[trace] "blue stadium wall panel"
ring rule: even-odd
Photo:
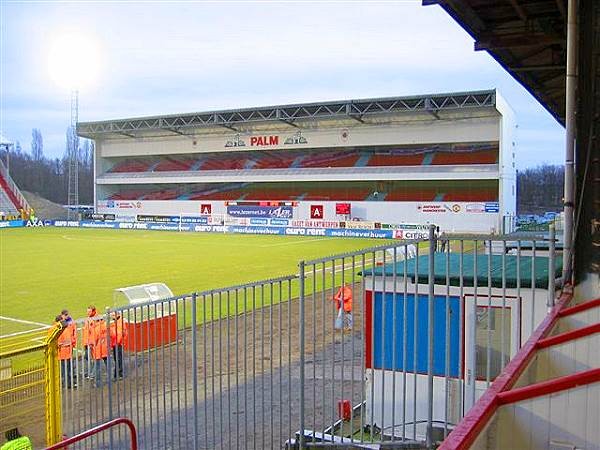
[[[371,291],[367,291],[366,300],[366,366],[369,368],[415,372],[415,347],[416,349],[416,372],[426,374],[428,367],[428,322],[429,302],[428,295],[419,295],[415,311],[415,294],[406,294],[406,319],[404,315],[405,302],[404,293],[394,294],[390,292],[385,293],[385,300],[382,292],[375,292],[374,301]],[[459,377],[460,314],[459,297],[449,296],[449,321],[446,320],[447,304],[445,296],[434,296],[434,334],[433,375],[443,377],[447,373],[452,377]],[[447,324],[449,328],[449,343],[446,342]],[[449,365],[446,369],[447,348],[449,352]],[[415,312],[416,316],[416,348],[415,345]],[[406,334],[406,350],[404,344],[404,335]]]

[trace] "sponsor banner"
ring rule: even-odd
[[[384,229],[410,230],[428,230],[428,225],[418,224],[381,224],[381,228]]]
[[[86,228],[97,228],[110,229],[114,229],[123,228],[119,226],[124,224],[117,222],[107,222],[85,221],[79,221],[79,227]],[[131,225],[131,223],[127,223],[126,225]],[[72,224],[68,226],[73,226]]]
[[[45,225],[51,225],[59,227],[103,228],[110,229],[134,229],[168,231],[201,232],[210,232],[248,234],[281,235],[341,237],[364,238],[375,238],[392,239],[400,230],[386,230],[376,229],[372,230],[362,229],[318,228],[290,227],[260,226],[248,226],[234,225],[230,226],[214,225],[162,223],[144,222],[108,222],[104,223],[92,221],[59,221],[47,221]],[[403,239],[411,239],[404,235]]]
[[[461,205],[457,203],[425,203],[423,204],[418,204],[417,207],[418,210],[423,213],[460,213],[464,211]]]
[[[285,228],[285,235],[292,235],[313,236],[327,236],[327,229],[323,228],[300,228],[289,227]]]
[[[335,207],[337,216],[338,215],[350,215],[351,213],[351,204],[349,203],[336,203]]]
[[[193,225],[187,224],[175,224],[157,223],[159,224],[153,223],[149,223],[147,229],[151,230],[174,231],[193,231]]]
[[[224,147],[227,148],[234,148],[251,146],[252,147],[270,147],[282,145],[294,145],[307,144],[308,140],[303,135],[301,131],[298,131],[291,135],[250,135],[248,136],[238,133],[231,138],[226,140]]]
[[[409,230],[400,230],[396,229],[392,230],[393,234],[393,238],[398,239],[406,240],[427,239],[429,238],[429,231]]]
[[[422,203],[417,205],[418,211],[424,213],[447,214],[462,214],[499,213],[499,202],[475,203],[441,203]]]
[[[285,228],[283,227],[275,227],[253,226],[238,226],[234,225],[229,227],[229,232],[235,233],[246,234],[258,234],[279,235],[283,235]]]
[[[137,216],[123,215],[118,215],[117,213],[115,220],[123,222],[136,222],[137,220]]]
[[[323,219],[324,209],[323,205],[310,205],[310,218],[313,219]]]
[[[56,220],[51,222],[51,225],[57,227],[79,227],[81,222],[75,221]]]
[[[84,219],[86,220],[107,221],[112,221],[116,220],[116,218],[115,214],[106,214],[90,213],[84,215]]]
[[[217,215],[215,216],[209,216],[207,217],[208,221],[208,224],[215,225],[223,225],[224,220],[222,215]]]
[[[225,233],[229,231],[229,227],[227,226],[205,225],[194,225],[192,230],[190,231],[199,232],[218,232]]]
[[[200,209],[200,214],[205,215],[211,215],[212,213],[212,204],[201,204]]]
[[[105,207],[111,209],[139,209],[142,207],[142,203],[139,201],[129,201],[107,200]],[[104,207],[104,202],[99,202],[97,206]]]
[[[23,227],[26,223],[22,220],[11,220],[7,221],[0,221],[0,229],[5,228],[10,228]]]
[[[30,219],[26,221],[25,226],[28,227],[44,227],[45,225],[45,223],[43,221],[39,220],[36,218],[32,219]]]
[[[375,224],[374,222],[364,221],[346,221],[345,224],[344,228],[351,229],[376,229]]]
[[[393,230],[366,230],[344,229],[326,229],[326,236],[337,237],[369,238],[374,238],[393,239]]]
[[[250,224],[253,225],[269,225],[269,219],[263,218],[251,218],[250,220]]]
[[[141,222],[146,222],[169,223],[189,223],[208,224],[208,217],[196,217],[174,216],[167,216],[145,215],[138,215],[137,220]]]
[[[336,221],[302,220],[292,220],[290,225],[294,227],[313,228],[339,228],[341,223]]]
[[[236,218],[226,217],[224,220],[224,225],[239,225],[246,226],[250,224],[250,219],[248,218]]]
[[[485,202],[484,208],[486,213],[499,213],[499,203],[497,202],[487,202],[486,204]]]
[[[470,213],[483,213],[485,212],[485,208],[483,204],[469,204],[465,205],[465,212]]]
[[[270,219],[270,225],[275,226],[288,226],[289,224],[289,220],[285,219],[281,219],[273,218],[274,219]]]
[[[227,207],[227,215],[234,217],[255,217],[276,218],[291,219],[293,214],[293,208],[290,206],[249,206],[231,205]]]

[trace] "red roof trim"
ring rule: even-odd
[[[600,322],[595,324],[583,327],[567,332],[557,335],[542,339],[537,343],[537,348],[541,349],[556,345],[563,343],[600,332]]]
[[[564,292],[555,306],[524,345],[487,390],[440,446],[438,450],[466,450],[474,441],[498,407],[498,394],[511,388],[525,369],[535,353],[537,342],[548,334],[557,321],[560,311],[572,300],[572,292]]]
[[[526,386],[499,393],[497,397],[498,405],[504,405],[542,396],[548,395],[580,386],[600,382],[600,368],[596,368],[585,371]]]

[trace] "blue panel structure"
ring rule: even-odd
[[[374,299],[373,329],[366,332],[374,332],[373,341],[374,348],[373,368],[400,371],[405,369],[410,372],[414,372],[414,357],[416,344],[416,373],[427,373],[428,365],[428,313],[429,303],[427,295],[418,295],[416,317],[417,317],[415,334],[415,294],[406,294],[406,358],[404,354],[404,311],[405,301],[404,294],[386,293],[384,302],[382,292],[376,292]],[[455,296],[448,297],[449,317],[449,345],[446,344],[446,323],[447,307],[446,296],[434,296],[434,340],[433,375],[438,376],[444,376],[459,377],[459,359],[460,331],[459,304],[459,298]],[[448,348],[450,353],[449,366],[446,368],[446,352]],[[385,309],[385,328],[383,326]],[[394,316],[394,302],[396,306]],[[394,346],[394,332],[396,337]]]

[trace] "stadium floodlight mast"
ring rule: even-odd
[[[98,71],[100,54],[97,44],[88,36],[82,33],[70,32],[58,36],[53,42],[48,53],[48,68],[50,76],[57,85],[71,91],[71,110],[68,147],[68,196],[67,200],[69,220],[76,218],[79,205],[79,141],[77,133],[77,125],[79,113],[79,93],[81,89],[88,88],[93,82]]]

